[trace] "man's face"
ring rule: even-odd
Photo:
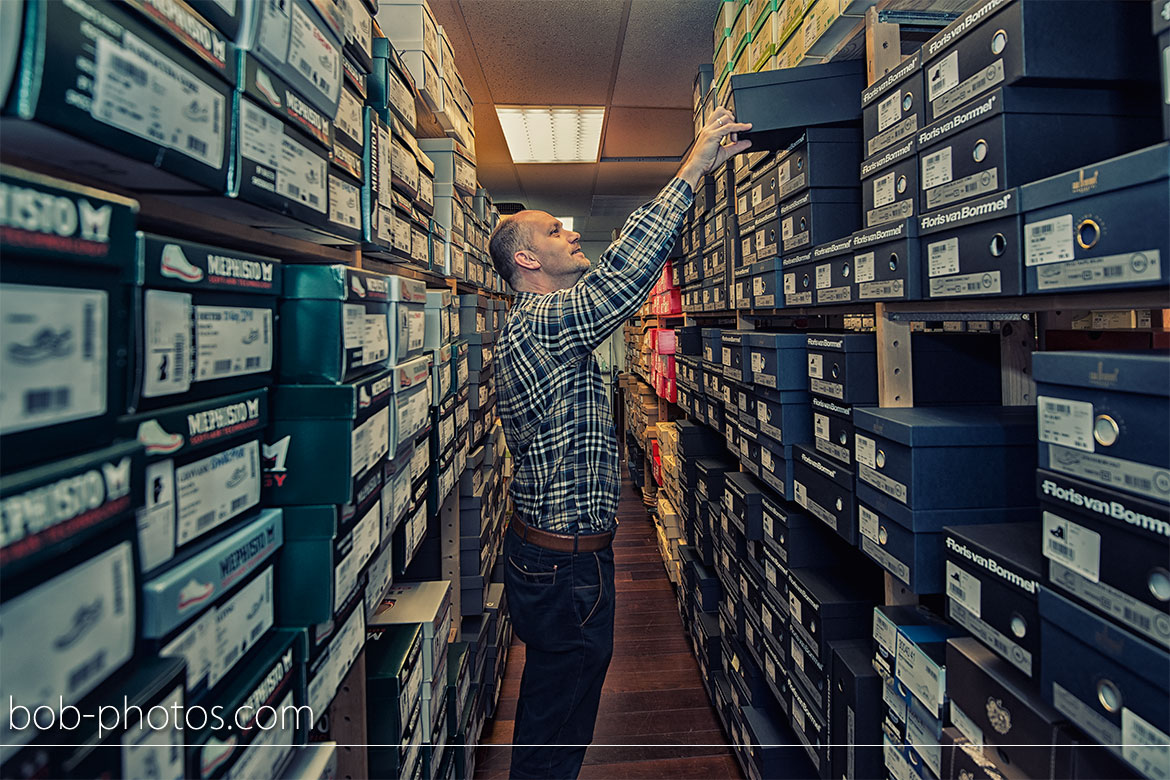
[[[533,211],[526,217],[531,233],[531,249],[537,256],[540,261],[542,270],[550,276],[562,281],[574,282],[590,268],[590,262],[581,250],[580,243],[580,234],[564,228],[559,220],[545,212]]]

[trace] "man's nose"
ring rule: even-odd
[[[579,242],[581,235],[580,233],[570,231],[571,239],[569,240],[573,243]]]

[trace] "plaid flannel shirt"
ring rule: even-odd
[[[600,533],[614,528],[619,497],[618,446],[609,399],[593,350],[640,308],[659,275],[693,195],[689,184],[675,177],[652,201],[631,214],[619,237],[573,287],[548,294],[518,293],[497,345],[497,389],[506,440],[515,460],[511,492],[518,517],[532,527],[559,533]]]

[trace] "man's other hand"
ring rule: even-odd
[[[732,156],[748,149],[751,144],[751,140],[738,140],[737,133],[751,130],[751,123],[737,123],[731,111],[724,107],[719,107],[712,114],[711,118],[700,131],[688,155],[679,171],[678,176],[688,182],[693,190],[697,189],[699,178],[721,165]]]

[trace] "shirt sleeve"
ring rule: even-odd
[[[639,309],[659,275],[676,237],[678,229],[693,197],[690,185],[680,178],[673,178],[654,200],[637,209],[625,223],[621,235],[600,257],[595,267],[586,273],[573,287],[539,297],[528,306],[535,330],[551,353],[565,357],[578,357],[588,354]]]

